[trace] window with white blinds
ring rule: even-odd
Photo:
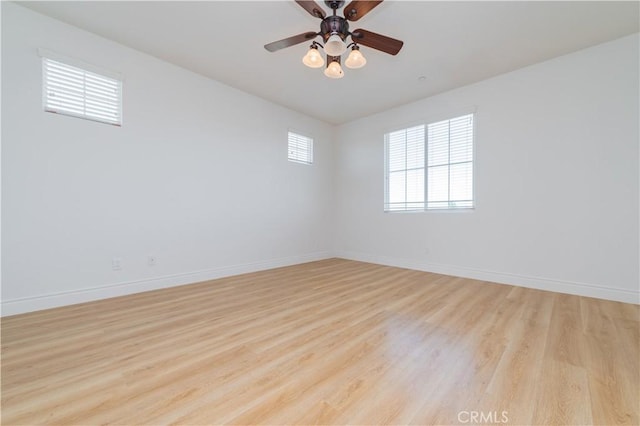
[[[313,139],[290,131],[288,133],[288,160],[290,161],[308,164],[313,164]]]
[[[43,57],[43,102],[45,111],[77,117],[120,126],[122,122],[122,84],[120,80],[105,76],[74,66],[45,57]]]
[[[459,117],[391,132],[385,135],[385,211],[417,211],[435,209],[474,208],[473,185],[473,113]]]
[[[421,125],[393,132],[386,135],[386,148],[387,180],[385,210],[392,211],[401,210],[424,210],[425,184],[425,126]]]

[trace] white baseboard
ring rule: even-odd
[[[154,290],[253,272],[326,259],[333,257],[330,252],[318,252],[309,254],[268,260],[224,267],[215,268],[125,282],[115,283],[103,286],[87,288],[73,291],[61,292],[22,298],[6,300],[2,300],[1,307],[1,316],[6,316],[69,305]]]
[[[523,287],[556,292],[636,304],[640,304],[640,292],[617,288],[606,287],[583,283],[544,278],[476,269],[451,265],[448,265],[374,255],[365,253],[344,251],[335,252],[335,257],[371,263],[449,275]]]
[[[326,259],[334,257],[455,276],[475,279],[536,289],[636,304],[640,304],[640,293],[624,289],[599,286],[589,284],[491,271],[405,259],[374,255],[360,252],[339,251],[335,253],[321,252],[216,268],[125,282],[115,283],[103,286],[87,288],[74,291],[61,292],[16,299],[2,300],[0,316],[6,316],[80,303],[154,290],[280,267]]]

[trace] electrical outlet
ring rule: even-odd
[[[122,259],[117,257],[113,257],[115,258],[112,258],[112,270],[117,271],[122,269]]]
[[[148,258],[148,265],[151,266],[155,266],[156,264],[156,257],[153,255],[149,255]]]

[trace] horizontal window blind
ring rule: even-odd
[[[385,210],[391,211],[398,210],[420,210],[424,208],[424,173],[425,167],[424,158],[424,145],[425,125],[414,127],[393,132],[386,135],[387,179],[387,193],[385,205]]]
[[[410,211],[436,209],[474,208],[473,187],[473,113],[459,117],[391,132],[385,135],[385,211]]]
[[[45,111],[73,116],[120,126],[122,122],[122,81],[89,71],[45,57],[43,57],[43,87],[44,107]]]
[[[297,162],[307,164],[313,164],[313,139],[290,131],[288,133],[288,157],[289,161]]]
[[[428,154],[427,189],[427,209],[456,208],[469,208],[474,206],[473,195],[473,113],[451,119],[429,124],[427,135]]]

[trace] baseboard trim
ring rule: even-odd
[[[332,253],[326,251],[288,257],[195,271],[116,283],[71,291],[53,293],[29,297],[6,300],[2,300],[0,316],[7,316],[81,303],[126,295],[204,281],[231,276],[326,259],[333,257]]]
[[[640,304],[640,293],[624,289],[606,287],[583,283],[536,277],[507,273],[483,270],[465,267],[382,256],[358,252],[344,251],[336,251],[335,257],[352,260],[404,268],[460,277],[468,278],[535,289],[576,295],[635,304]]]
[[[543,290],[635,304],[640,304],[640,293],[623,289],[604,287],[590,284],[491,271],[427,262],[347,251],[338,251],[334,253],[328,251],[288,257],[189,272],[116,283],[72,291],[52,293],[30,297],[6,300],[2,300],[0,316],[7,316],[115,297],[237,275],[332,258],[333,257],[455,276]]]

